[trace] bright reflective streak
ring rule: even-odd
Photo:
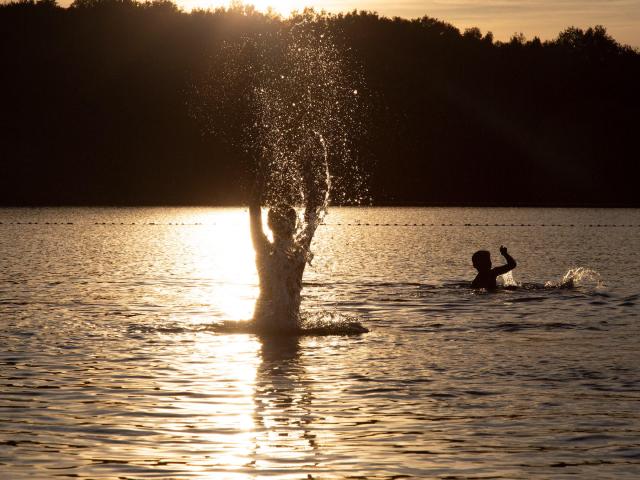
[[[218,210],[210,217],[216,225],[195,227],[185,231],[182,239],[183,247],[186,251],[185,260],[190,262],[194,277],[202,281],[198,288],[189,289],[188,293],[190,302],[207,310],[213,317],[228,320],[247,320],[251,318],[258,291],[257,276],[255,266],[255,256],[250,237],[248,214],[247,210],[229,209],[223,211]],[[210,323],[211,319],[205,317],[202,321]]]
[[[241,468],[251,463],[255,448],[255,393],[256,371],[260,362],[260,343],[255,337],[247,335],[220,335],[201,334],[190,347],[191,351],[186,355],[178,351],[175,356],[181,361],[173,366],[179,371],[173,375],[181,379],[189,379],[187,388],[180,388],[180,384],[170,377],[160,385],[165,395],[173,394],[177,400],[172,404],[165,404],[163,410],[166,417],[174,417],[175,421],[165,422],[162,426],[163,432],[170,433],[175,450],[182,451],[181,445],[189,445],[189,454],[192,459],[188,468],[195,478],[218,478],[213,474],[217,469],[227,471]],[[239,472],[237,477],[225,474],[224,478],[248,478]]]

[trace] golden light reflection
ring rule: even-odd
[[[286,471],[293,472],[315,468],[321,455],[314,424],[316,418],[311,414],[314,395],[300,351],[299,339],[290,337],[282,339],[259,339],[255,336],[238,334],[224,335],[201,332],[187,350],[177,340],[174,353],[166,352],[173,360],[172,375],[156,382],[166,402],[156,407],[155,414],[164,419],[162,425],[155,427],[168,436],[167,444],[186,454],[183,445],[188,445],[188,463],[181,468],[188,468],[191,477],[200,479],[221,478],[249,479]],[[153,457],[154,452],[141,450],[138,454]]]
[[[194,478],[219,478],[211,471],[218,469],[225,471],[224,478],[251,478],[239,471],[236,476],[232,470],[244,468],[251,463],[255,449],[255,406],[256,374],[260,361],[260,342],[256,337],[248,335],[214,335],[202,333],[190,347],[188,353],[184,354],[184,347],[178,347],[173,358],[178,361],[172,366],[179,373],[159,384],[165,395],[175,392],[175,401],[165,406],[167,418],[174,417],[175,421],[165,421],[162,426],[163,430],[171,433],[172,443],[189,445],[189,469]],[[172,378],[179,378],[186,387],[174,382]]]
[[[309,411],[313,396],[302,362],[297,338],[261,339],[252,335],[216,334],[206,330],[198,333],[195,341],[182,345],[175,338],[175,353],[168,356],[174,360],[171,376],[159,383],[162,391],[171,398],[159,411],[177,419],[161,426],[179,444],[188,442],[190,451],[189,471],[196,478],[250,478],[284,469],[311,468],[317,461],[318,449]],[[201,314],[193,315],[193,322],[205,324],[220,320],[245,320],[251,318],[256,298],[259,292],[254,252],[250,237],[248,211],[235,208],[202,211],[183,221],[194,226],[171,231],[180,236],[176,249],[171,252],[178,272],[193,281],[184,291],[172,293],[183,296],[183,304]]]
[[[191,289],[188,293],[191,303],[200,306],[217,320],[247,320],[252,317],[255,301],[259,293],[257,273],[255,267],[255,254],[251,242],[247,210],[237,209],[216,209],[211,216],[211,225],[199,226],[186,231],[183,238],[184,248],[188,251],[187,260],[192,263],[191,268],[193,277],[202,281],[200,287]],[[210,317],[199,317],[193,321],[212,322]]]
[[[311,406],[313,399],[312,385],[306,374],[306,367],[303,363],[300,351],[299,339],[290,337],[277,339],[265,339],[260,348],[261,361],[256,374],[255,408],[256,441],[254,456],[254,463],[257,470],[267,471],[295,467],[299,469],[312,468],[318,463],[319,449],[313,427],[314,418],[311,414]]]

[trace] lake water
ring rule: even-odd
[[[304,273],[303,308],[309,317],[356,318],[371,330],[365,335],[263,339],[247,334],[218,334],[209,327],[222,321],[249,319],[258,291],[246,209],[184,208],[70,209],[0,209],[0,478],[14,480],[68,477],[100,479],[399,478],[638,478],[640,474],[640,210],[559,209],[333,208],[315,236],[313,265]],[[519,264],[512,277],[522,287],[490,294],[475,293],[465,286],[475,275],[469,259],[476,249],[491,249],[494,264],[500,263],[499,244],[505,244]],[[547,281],[558,285],[569,268],[591,268],[572,288],[543,288]]]

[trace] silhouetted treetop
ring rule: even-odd
[[[76,0],[66,9],[51,0],[24,0],[0,5],[0,56],[3,62],[0,84],[4,102],[0,111],[0,149],[4,172],[0,179],[0,204],[236,204],[244,201],[251,174],[246,151],[236,146],[249,116],[240,103],[224,112],[210,108],[224,92],[215,86],[224,47],[259,35],[272,38],[301,22],[328,31],[343,57],[343,66],[362,78],[359,95],[366,107],[362,128],[366,134],[354,135],[348,151],[370,172],[370,191],[375,203],[507,204],[611,204],[640,206],[637,186],[637,129],[640,116],[640,52],[613,39],[603,26],[566,28],[553,40],[528,39],[517,33],[508,41],[495,41],[492,33],[471,27],[462,32],[451,24],[426,16],[414,19],[388,18],[367,10],[332,14],[306,9],[287,18],[244,5],[186,12],[167,0],[140,3],[133,0]],[[239,65],[235,96],[258,60],[247,49],[232,60]]]

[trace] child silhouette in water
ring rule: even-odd
[[[256,265],[259,278],[260,293],[256,303],[253,321],[258,329],[273,331],[292,331],[300,328],[300,308],[303,273],[306,265],[311,259],[310,245],[315,231],[322,218],[329,191],[329,179],[325,155],[316,154],[307,160],[304,173],[305,205],[303,228],[298,228],[298,216],[294,208],[286,204],[276,205],[269,209],[267,218],[269,227],[273,234],[273,242],[269,241],[263,231],[261,209],[259,196],[254,196],[250,204],[250,222],[251,234],[256,256]]]
[[[495,290],[497,277],[515,269],[517,265],[515,260],[509,255],[505,246],[500,246],[500,252],[508,264],[493,268],[491,263],[490,252],[483,250],[475,252],[472,257],[473,266],[479,271],[471,285],[475,289]]]

